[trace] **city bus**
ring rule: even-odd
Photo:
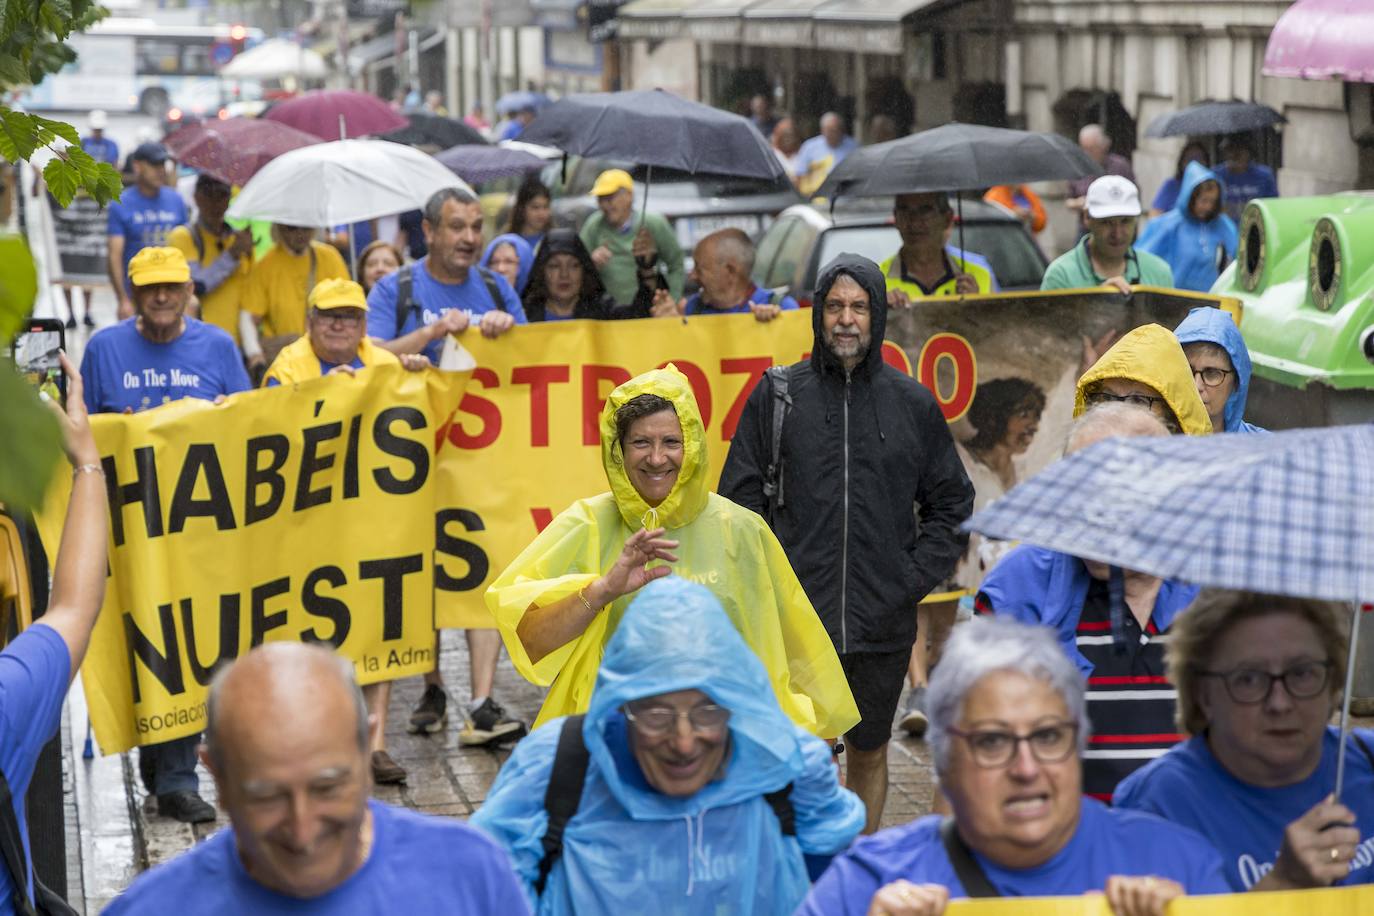
[[[217,76],[217,70],[242,51],[263,40],[262,30],[240,25],[189,26],[156,24],[152,19],[111,17],[101,21],[83,34],[72,34],[66,42],[78,54],[77,60],[22,94],[20,103],[31,111],[87,111],[100,108],[110,112],[140,112],[160,120],[170,116],[214,116],[228,103],[262,98],[262,85],[255,81],[222,81]]]

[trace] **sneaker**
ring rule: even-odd
[[[394,761],[385,750],[371,752],[371,770],[374,784],[385,785],[400,784],[406,782],[407,771]]]
[[[460,744],[472,746],[486,744],[503,740],[513,740],[522,737],[526,731],[525,724],[507,716],[504,709],[489,696],[479,707],[468,716],[465,726],[459,736]]]
[[[76,328],[77,324],[74,314],[66,320],[65,324],[66,330],[72,330]]]
[[[88,311],[84,316],[82,322],[84,326],[89,329],[95,328],[95,323]]]
[[[214,821],[216,817],[216,810],[194,791],[176,791],[157,796],[157,806],[158,814],[185,823],[201,823]]]
[[[911,737],[922,737],[927,729],[928,721],[925,709],[925,699],[926,687],[913,687],[909,694],[905,710],[899,722],[899,727]]]
[[[445,726],[447,719],[446,714],[447,696],[442,687],[434,684],[427,685],[420,701],[413,711],[409,719],[408,730],[410,734],[434,734]]]

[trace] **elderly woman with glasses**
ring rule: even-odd
[[[929,740],[940,785],[954,814],[949,819],[934,815],[863,838],[835,860],[814,887],[798,913],[810,915],[933,916],[944,911],[948,899],[978,896],[1059,896],[1103,891],[1117,916],[1161,915],[1168,901],[1185,893],[1221,893],[1227,890],[1217,853],[1196,833],[1144,813],[1113,810],[1082,795],[1080,761],[1088,729],[1083,679],[1047,629],[1006,620],[976,619],[953,632],[929,686]]]
[[[1175,336],[1159,324],[1149,324],[1129,330],[1078,379],[1074,413],[1075,418],[1096,405],[1111,402],[1124,403],[1148,409],[1174,434],[1204,435],[1213,431],[1210,418],[1194,383],[1189,361]]]
[[[1353,730],[1345,750],[1344,804],[1333,798],[1339,743],[1339,731],[1328,724],[1341,696],[1341,675],[1346,663],[1349,610],[1333,603],[1224,590],[1205,590],[1175,627],[1168,657],[1170,675],[1178,689],[1178,718],[1181,729],[1193,737],[1122,782],[1113,800],[1118,806],[1152,812],[1204,834],[1223,855],[1226,879],[1235,890],[1273,890],[1374,883],[1374,730]]]

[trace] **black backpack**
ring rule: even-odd
[[[395,327],[393,337],[400,337],[406,319],[411,311],[415,311],[418,328],[422,323],[420,312],[420,304],[413,294],[413,263],[400,268],[397,274],[397,296],[395,310]],[[485,286],[496,310],[506,311],[504,298],[493,273],[485,267],[474,265],[473,269],[477,271]]]
[[[548,823],[542,842],[544,853],[534,887],[537,896],[542,896],[551,870],[563,851],[563,835],[568,823],[578,810],[584,786],[589,756],[583,737],[584,715],[568,716],[562,725],[553,765],[544,800]],[[795,837],[795,814],[790,798],[792,783],[763,796],[778,819],[782,835]]]
[[[766,378],[772,389],[772,403],[770,437],[770,457],[764,476],[762,488],[766,503],[764,517],[770,528],[776,529],[776,515],[785,503],[783,484],[783,463],[781,451],[784,422],[793,402],[789,392],[790,376],[788,366],[771,366],[765,371]]]

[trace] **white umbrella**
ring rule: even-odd
[[[229,208],[227,215],[236,218],[256,218],[294,226],[323,227],[352,223],[421,208],[433,193],[444,188],[459,188],[471,192],[471,187],[432,157],[405,145],[377,140],[339,140],[295,149],[272,160],[251,178]]]
[[[278,79],[288,76],[309,79],[318,79],[327,76],[329,69],[321,55],[286,39],[272,38],[264,41],[249,50],[238,55],[219,71],[222,77],[233,79]]]

